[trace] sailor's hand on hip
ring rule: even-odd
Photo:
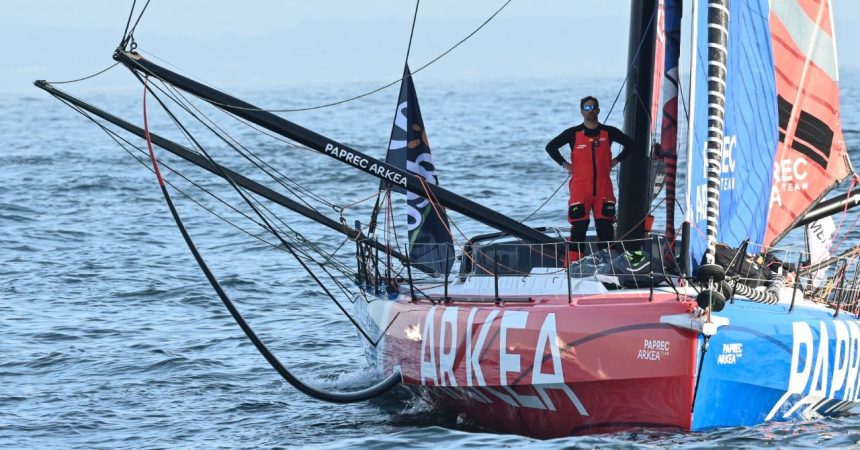
[[[565,161],[565,162],[562,163],[562,166],[566,172],[571,172],[571,164]]]

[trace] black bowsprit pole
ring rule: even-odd
[[[363,242],[375,248],[388,252],[393,256],[402,261],[406,261],[406,256],[395,249],[391,249],[386,245],[374,239],[368,237],[357,228],[351,228],[306,206],[235,171],[208,160],[202,156],[179,144],[154,133],[150,133],[151,142],[156,145],[218,176],[231,180],[241,187],[340,233],[354,240]],[[113,115],[67,93],[40,79],[33,84],[70,105],[82,109],[123,129],[143,139],[147,139],[143,129]],[[428,274],[435,274],[435,270],[422,264],[412,263],[412,266]]]
[[[131,70],[157,78],[182,90],[192,94],[217,107],[355,168],[422,196],[428,197],[426,190],[443,206],[472,218],[493,228],[532,243],[555,243],[560,241],[499,213],[438,186],[420,182],[416,176],[404,170],[395,167],[298,125],[272,113],[171,71],[147,60],[133,52],[117,51],[113,57]]]

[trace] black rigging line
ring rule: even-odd
[[[146,151],[133,144],[126,139],[93,118],[90,114],[79,107],[71,104],[63,98],[55,97],[63,103],[86,118],[91,121],[109,136],[121,148],[147,169],[154,172],[152,168],[146,164],[129,150],[126,146],[133,148],[148,157]],[[219,219],[248,235],[274,248],[281,248],[276,244],[270,242],[234,223],[203,204],[185,191],[169,181],[164,181],[169,185],[191,201],[203,209]],[[160,164],[195,187],[213,198],[260,227],[264,229],[263,224],[255,220],[255,219],[224,200],[171,166],[161,161]]]
[[[73,83],[83,81],[95,77],[104,73],[121,63],[117,62],[95,73],[79,78],[71,80],[61,81],[51,81],[47,83],[54,84],[60,84]]]
[[[627,68],[625,77],[619,88],[618,92],[611,105],[605,120],[608,120],[612,113],[633,69],[633,65],[631,65]],[[559,191],[567,182],[566,178],[548,198],[523,220],[520,222],[524,222],[532,217],[546,205]],[[655,19],[657,10],[655,10],[652,14],[645,32],[646,33],[651,26]],[[642,48],[644,41],[640,41],[639,45],[632,59],[635,60]],[[625,109],[630,99],[629,98],[625,102]],[[644,108],[649,111],[648,116],[650,117],[650,108]]]
[[[118,47],[124,50],[130,43],[130,50],[134,50],[136,47],[133,36],[135,30],[147,8],[151,0],[147,0],[134,23],[134,25],[129,28],[134,12],[136,5],[136,0],[133,0],[132,5],[123,35],[123,37]]]
[[[134,155],[126,146],[133,148],[147,156],[146,152],[94,119],[91,115],[79,107],[70,103],[64,99],[54,96],[62,102],[98,126],[125,151],[148,170],[155,171]],[[171,186],[195,204],[219,219],[255,239],[274,248],[286,250],[280,246],[268,241],[236,224],[211,209],[171,182],[165,181]],[[163,166],[203,192],[207,194],[258,226],[265,231],[265,226],[244,212],[232,205],[170,166],[162,162]],[[328,255],[316,248],[313,244],[291,229],[295,235],[293,239],[299,243],[315,249],[320,255],[325,257],[326,261],[332,261],[334,266],[338,271],[347,276],[355,276],[353,272],[345,265],[333,259],[332,255]],[[345,297],[350,294],[343,283],[336,278],[330,276]],[[313,257],[299,247],[299,251],[309,260],[316,262]],[[259,204],[272,216],[283,222],[264,205]]]
[[[238,186],[234,180],[221,170],[220,176],[229,182],[229,183],[246,203],[258,216],[264,223],[267,230],[274,235],[314,281],[350,321],[367,341],[373,345],[377,345],[381,337],[376,340],[371,339],[367,333],[335,298],[330,291],[299,256],[295,248],[286,241],[269,222],[266,218],[248,197],[246,193]],[[156,99],[168,115],[176,117],[167,106],[153,90],[148,85],[147,80],[142,78],[136,71],[131,71],[134,75]],[[203,147],[180,122],[178,123],[195,143],[202,153],[216,169],[220,171],[220,167]],[[329,272],[323,267],[321,268],[330,276]]]
[[[147,0],[142,9],[137,19],[129,32],[129,36],[132,36],[144,14],[147,8],[150,3],[150,0]]]
[[[386,198],[390,198],[391,191],[390,186],[383,181],[379,183],[384,189],[379,191],[370,219],[368,230],[368,235],[374,235],[377,223],[377,219],[382,205],[383,190]],[[409,56],[411,49],[420,1],[416,0],[412,23],[404,62],[404,72],[402,80],[407,77],[407,72]],[[398,99],[393,119],[392,124],[396,123],[397,116],[399,113],[400,104]],[[391,143],[394,137],[394,126],[392,126],[388,148],[385,154],[391,150]],[[411,73],[408,75],[411,77]]]
[[[474,30],[451,47],[436,57],[412,72],[413,75],[428,67],[461,45],[479,31],[499,14],[512,0],[507,0],[504,4],[480,25]],[[270,112],[296,112],[314,110],[334,106],[356,100],[376,93],[402,81],[403,77],[371,91],[358,95],[354,97],[331,103],[312,107],[292,109],[283,109],[267,110]]]
[[[121,40],[118,46],[120,48],[125,48],[129,34],[128,32],[136,5],[136,0],[132,0],[132,4],[122,36]]]
[[[245,156],[238,147],[246,148],[219,127],[195,107],[193,108],[208,120],[203,120],[181,102],[175,98],[171,97],[169,93],[164,93],[173,100],[189,114],[235,151],[256,165],[254,161]],[[301,237],[301,234],[294,230],[281,219],[261,203],[256,202],[257,206],[266,211],[269,215],[289,229],[292,234],[292,239],[298,244],[304,243],[305,246],[313,249],[328,261],[332,260],[331,255],[328,255],[314,244]],[[339,288],[344,295],[348,294],[342,284],[328,271],[324,265],[300,247],[294,249],[303,255],[307,260],[311,261],[320,267]],[[179,122],[172,113],[168,111],[176,126],[191,140],[198,149],[205,153],[201,146]],[[335,264],[335,268],[342,274],[352,274],[343,264],[339,265]],[[257,165],[262,170],[274,180],[278,181],[276,178]],[[273,230],[268,231],[278,237],[278,233]],[[289,235],[279,228],[277,230],[289,236]],[[167,111],[167,107],[162,103],[162,105]],[[160,103],[161,101],[157,96],[156,98]],[[283,186],[289,190],[291,189],[287,186]],[[218,131],[225,134],[222,136]],[[309,204],[309,208],[313,209]]]
[[[364,93],[348,98],[326,104],[318,105],[310,107],[286,109],[274,109],[248,108],[231,105],[220,104],[234,109],[241,110],[275,112],[297,112],[308,111],[326,108],[339,105],[360,99],[369,96],[386,89],[404,80],[403,76],[384,85]],[[442,53],[412,72],[413,75],[425,69],[447,55],[468,40],[495,18],[513,0],[508,0],[480,25],[466,36]],[[217,102],[209,102],[217,105]]]
[[[404,65],[408,65],[409,56],[415,28],[417,18],[417,14],[420,2],[420,0],[416,0],[416,2],[411,29],[405,58]]]
[[[608,119],[611,115],[614,108],[622,92],[624,87],[628,81],[631,73],[633,69],[633,64],[627,68],[627,70],[624,79],[606,117],[608,121]],[[643,34],[647,34],[654,22],[656,17],[657,10],[655,9],[650,18],[647,26]],[[631,60],[635,61],[638,57],[638,55],[641,50],[643,46],[645,41],[641,40]],[[627,106],[628,101],[629,103],[629,97],[625,102],[625,109]]]
[[[211,128],[214,127],[220,133],[230,139],[235,145],[225,142],[232,147],[242,156],[287,190],[308,207],[315,210],[304,198],[295,192],[297,190],[319,202],[326,206],[337,209],[337,205],[327,201],[322,197],[298,183],[268,163],[239,142],[207,116],[183,94],[174,87],[168,84],[162,82],[164,88],[155,85],[161,91],[179,105],[192,116],[203,124],[203,120],[197,117],[188,107],[192,108],[211,125],[210,129],[214,134],[218,134]],[[269,169],[280,177],[276,177],[269,172]],[[291,185],[285,184],[284,180],[290,181]],[[252,155],[253,159],[247,156]],[[241,147],[241,150],[235,147]],[[261,164],[266,167],[261,167]]]
[[[144,123],[147,141],[154,170],[157,176],[162,193],[174,219],[195,259],[219,297],[234,319],[258,351],[285,380],[299,391],[315,399],[335,403],[350,403],[367,400],[381,395],[402,382],[401,372],[396,371],[388,377],[372,386],[362,390],[353,392],[330,392],[319,389],[305,383],[290,372],[265,345],[259,338],[240,313],[206,264],[187,231],[172,201],[158,169],[158,165],[149,135],[146,114],[144,114]],[[150,91],[145,81],[141,80],[144,84],[145,92]],[[144,110],[146,105],[146,95],[144,95]]]

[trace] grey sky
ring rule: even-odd
[[[153,0],[135,34],[141,50],[168,61],[184,71],[220,86],[266,86],[312,81],[391,81],[402,69],[415,2],[400,0],[347,1],[343,0],[288,1],[268,0]],[[419,75],[431,79],[556,77],[570,75],[581,77],[623,76],[626,59],[629,0],[514,0],[495,20],[459,48]],[[0,0],[0,54],[5,62],[0,73],[0,92],[28,92],[34,79],[56,81],[77,78],[107,67],[124,27],[131,0]],[[414,70],[464,37],[505,2],[501,0],[424,0],[421,4],[410,60]],[[860,40],[860,2],[853,0],[833,0],[841,70],[860,70],[860,53],[855,46]],[[110,88],[128,85],[128,75],[118,69],[83,88]]]

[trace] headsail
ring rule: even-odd
[[[438,185],[438,177],[433,163],[429,145],[411,73],[407,64],[404,71],[395,119],[392,130],[386,162],[396,167],[405,169],[421,177],[429,184]],[[454,250],[446,211],[442,206],[412,192],[407,192],[407,217],[410,261],[434,268],[438,273],[449,273],[454,261]]]
[[[770,244],[780,239],[812,207],[837,184],[853,173],[847,154],[841,127],[839,97],[837,56],[830,0],[773,0],[769,12],[774,55],[779,112],[779,142],[774,168],[774,183],[765,243]]]
[[[717,232],[719,240],[735,248],[745,239],[761,243],[765,235],[766,217],[772,182],[772,170],[777,141],[777,111],[773,53],[771,49],[768,22],[768,0],[750,0],[730,3],[728,53],[726,68],[726,88],[724,102],[725,118],[719,186],[719,210]],[[687,203],[688,219],[695,226],[691,238],[691,255],[694,263],[698,263],[705,252],[706,240],[707,175],[705,168],[710,113],[707,102],[707,82],[709,78],[707,55],[707,0],[697,0],[694,66],[692,84],[690,142],[689,146]]]

